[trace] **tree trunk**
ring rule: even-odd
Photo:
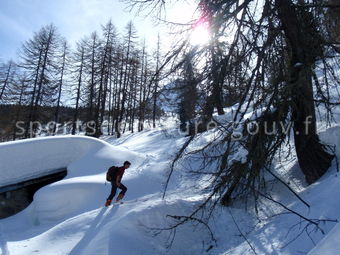
[[[55,115],[55,122],[56,122],[53,129],[53,134],[55,134],[57,128],[57,124],[59,120],[60,104],[61,100],[61,96],[63,83],[64,77],[64,73],[66,62],[67,47],[66,40],[63,45],[62,65],[61,70],[61,74],[59,86],[58,90],[58,94],[57,105]]]
[[[157,102],[158,96],[159,78],[159,71],[160,53],[160,37],[158,33],[157,49],[156,58],[156,76],[155,87],[153,97],[153,128],[156,128],[156,118]]]
[[[79,107],[81,88],[82,80],[84,64],[84,60],[85,50],[83,46],[81,49],[80,71],[79,69],[78,83],[77,90],[76,102],[75,111],[73,119],[72,128],[72,135],[75,135],[77,126],[76,124],[77,122],[79,111]]]
[[[17,123],[18,123],[21,112],[23,101],[24,94],[26,87],[26,83],[25,85],[26,79],[25,81],[26,77],[24,78],[22,78],[21,83],[20,93],[18,102],[17,103],[17,108],[16,115],[13,128],[13,140],[14,142],[17,138]]]
[[[294,124],[294,138],[297,156],[300,167],[305,176],[306,180],[309,184],[314,182],[324,174],[330,166],[334,155],[329,154],[325,149],[325,146],[320,143],[316,130],[315,108],[314,103],[312,81],[312,67],[320,53],[320,42],[314,37],[313,39],[311,33],[305,33],[306,26],[302,22],[309,22],[305,17],[298,13],[291,0],[276,0],[276,5],[278,9],[278,13],[291,51],[289,72],[290,70],[289,85],[291,86],[292,100],[292,116]]]
[[[0,95],[0,101],[4,93],[5,89],[7,86],[9,79],[11,71],[12,65],[12,61],[10,61],[9,64],[7,71],[6,76],[3,87],[2,88]]]
[[[224,73],[220,66],[224,67],[224,65],[218,64],[218,59],[217,55],[213,46],[211,47],[212,63],[212,71],[211,69],[212,75],[212,81],[213,79],[212,87],[213,103],[217,110],[219,116],[224,114],[223,103],[223,95],[222,88],[224,81]]]
[[[327,170],[330,166],[334,155],[329,154],[325,149],[325,146],[320,143],[316,130],[316,122],[313,97],[312,82],[312,75],[311,70],[307,70],[304,68],[300,72],[299,70],[298,79],[294,85],[293,93],[294,93],[293,101],[295,105],[293,109],[294,133],[294,138],[297,156],[300,167],[306,178],[307,183],[311,184],[320,178]]]
[[[97,35],[98,34],[94,33],[91,36],[92,43],[91,50],[91,77],[90,86],[89,91],[90,89],[89,99],[89,103],[87,117],[87,122],[86,135],[90,135],[88,136],[94,135],[93,130],[93,112],[94,108],[93,103],[95,95],[95,89],[96,83],[95,85],[96,68],[95,63],[96,65],[96,51],[98,43],[97,42]]]
[[[29,138],[30,130],[30,124],[32,120],[34,106],[34,102],[36,94],[37,87],[39,75],[39,72],[41,65],[43,50],[42,45],[39,51],[39,59],[37,64],[36,67],[33,89],[30,102],[28,119],[27,120],[25,132],[25,138]]]
[[[109,67],[108,84],[108,96],[109,100],[108,105],[108,122],[107,131],[108,135],[111,135],[111,128],[110,130],[111,125],[112,109],[112,95],[113,97],[112,88],[112,61],[110,61]]]
[[[119,138],[121,137],[120,124],[120,114],[121,108],[120,110],[121,102],[122,99],[121,99],[123,87],[123,82],[124,64],[124,54],[123,49],[121,49],[120,54],[120,58],[119,79],[119,83],[118,87],[117,96],[116,95],[117,101],[115,111],[115,121],[114,125],[115,131],[117,138]]]

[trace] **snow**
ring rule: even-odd
[[[297,63],[295,63],[294,67],[299,67],[303,66],[303,64],[299,62]]]
[[[53,137],[32,139],[10,142],[0,143],[0,166],[1,170],[0,175],[0,187],[10,184],[41,176],[49,173],[49,172],[59,168],[65,168],[71,163],[82,157],[92,148],[100,148],[104,146],[104,142],[92,138],[84,137],[65,136],[63,137]]]
[[[337,224],[327,235],[323,240],[318,243],[318,245],[309,252],[308,255],[317,255],[321,254],[326,255],[331,255],[338,254],[340,249],[340,241],[339,243],[340,235],[340,224]]]
[[[329,128],[328,127],[327,131],[321,132],[319,135],[320,140],[324,143],[332,146],[335,147],[336,156],[340,159],[340,126],[337,126]]]
[[[211,241],[209,231],[202,225],[191,222],[178,227],[170,251],[167,246],[172,240],[172,232],[156,230],[175,222],[166,215],[188,215],[206,198],[204,192],[198,192],[200,185],[204,186],[204,179],[193,178],[184,171],[186,165],[200,165],[200,160],[188,157],[177,165],[169,184],[166,199],[162,199],[164,184],[170,168],[171,160],[188,138],[180,134],[175,127],[169,124],[165,127],[127,135],[119,139],[104,136],[102,140],[80,136],[66,136],[34,139],[0,144],[1,169],[0,178],[1,185],[47,173],[52,169],[67,167],[68,175],[62,180],[44,187],[35,193],[33,201],[29,207],[14,216],[0,220],[0,246],[3,255],[50,254],[56,255],[67,254],[77,255],[140,254],[154,255],[163,254],[253,254],[250,245],[256,250],[257,254],[322,254],[336,254],[339,247],[340,228],[336,221],[340,218],[339,189],[340,181],[335,162],[329,171],[317,182],[307,187],[300,183],[297,176],[290,176],[296,183],[298,195],[310,204],[310,209],[303,204],[281,184],[274,180],[269,180],[268,185],[271,185],[273,198],[286,204],[290,209],[318,222],[324,233],[303,221],[296,215],[286,214],[284,209],[269,201],[262,201],[258,215],[250,211],[246,211],[240,203],[227,208],[217,207],[208,224],[215,234],[216,242]],[[122,181],[128,188],[124,204],[111,206],[107,208],[103,206],[110,191],[110,185],[105,185],[105,172],[110,165],[121,165],[127,159],[133,164],[126,171]],[[338,156],[340,145],[340,126],[335,126],[326,130],[319,135],[323,142],[336,145]],[[199,148],[208,140],[214,139],[215,133],[211,130],[194,140],[190,147],[191,150]],[[277,170],[284,174],[289,174],[298,169],[294,160],[285,165],[285,169],[278,165]],[[235,154],[235,159],[242,160],[248,153],[239,147]],[[246,237],[246,241],[239,231]]]

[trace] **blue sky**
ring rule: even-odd
[[[101,25],[106,23],[111,17],[113,22],[121,33],[129,20],[133,20],[140,37],[146,37],[148,41],[156,41],[158,28],[153,26],[150,18],[146,19],[142,16],[137,16],[127,11],[127,5],[116,0],[0,0],[0,58],[4,60],[17,59],[17,50],[21,47],[22,43],[32,37],[33,33],[37,31],[43,26],[52,23],[57,26],[61,35],[67,38],[72,46],[78,40],[96,30],[99,31]]]

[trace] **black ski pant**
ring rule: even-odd
[[[127,187],[122,184],[121,183],[118,187],[115,182],[111,182],[112,188],[111,187],[111,192],[108,198],[106,199],[108,200],[112,200],[116,194],[117,188],[121,189],[121,190],[120,194],[125,195],[126,191],[127,191]]]

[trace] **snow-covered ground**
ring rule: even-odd
[[[230,208],[218,207],[212,215],[209,225],[215,236],[216,243],[211,240],[209,232],[203,225],[190,222],[177,228],[174,238],[171,231],[157,231],[173,222],[167,215],[188,215],[205,199],[205,194],[194,189],[202,180],[187,177],[180,163],[171,179],[166,198],[162,200],[162,193],[171,162],[179,148],[184,144],[187,138],[178,133],[174,127],[167,127],[126,135],[119,139],[105,137],[101,140],[91,138],[67,136],[63,137],[45,138],[0,144],[0,150],[1,164],[0,183],[7,183],[40,174],[45,170],[60,167],[67,167],[68,175],[64,180],[45,186],[37,192],[31,205],[23,211],[11,217],[0,220],[0,246],[3,255],[40,254],[104,255],[119,254],[189,254],[254,254],[252,248],[259,254],[306,254],[310,251],[310,255],[323,254],[336,254],[340,237],[339,224],[334,221],[340,218],[340,180],[334,163],[331,169],[319,181],[308,187],[298,183],[298,176],[291,179],[297,182],[299,195],[311,205],[310,209],[295,198],[289,191],[277,182],[271,183],[276,200],[281,201],[291,209],[318,223],[319,229],[293,214],[287,214],[283,208],[267,201],[261,205],[259,215],[247,211],[240,205],[236,204]],[[103,207],[111,187],[105,183],[105,172],[110,165],[120,165],[126,160],[132,161],[132,165],[126,172],[122,181],[128,188],[124,204]],[[325,141],[336,145],[340,148],[340,126],[326,130],[320,137]],[[295,161],[291,161],[286,167],[290,176],[299,171]],[[199,146],[211,136],[208,132],[193,143],[193,146]],[[171,249],[167,249],[167,245],[173,240]],[[333,221],[321,221],[329,219]]]

